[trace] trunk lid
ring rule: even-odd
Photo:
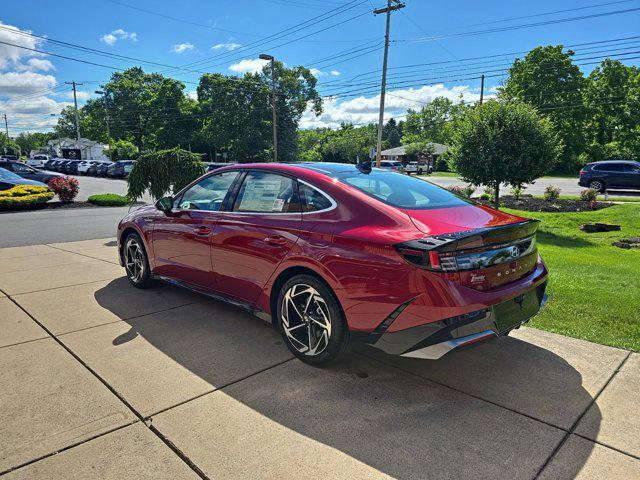
[[[426,249],[429,255],[430,268],[441,271],[451,278],[464,285],[479,290],[489,290],[510,283],[527,275],[535,268],[538,256],[535,236],[539,222],[478,205],[470,205],[461,207],[427,210],[402,210],[410,217],[416,228],[427,235],[424,239],[417,241],[422,249]]]

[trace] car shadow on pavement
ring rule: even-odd
[[[323,368],[311,367],[297,360],[284,361],[289,355],[274,328],[237,308],[204,297],[197,316],[175,309],[163,313],[128,319],[113,281],[95,293],[97,303],[124,319],[131,329],[113,339],[113,349],[142,339],[191,374],[220,389],[152,417],[154,426],[201,468],[214,474],[224,460],[249,470],[254,463],[291,462],[298,473],[304,473],[306,462],[317,467],[323,458],[337,469],[346,461],[358,465],[359,473],[344,476],[364,476],[369,467],[391,476],[402,478],[533,478],[569,430],[592,403],[592,396],[583,386],[582,376],[569,362],[549,349],[509,336],[453,353],[433,362],[388,356],[367,346],[358,346],[342,363]],[[578,474],[592,451],[583,448],[568,456],[570,463],[563,471]],[[161,369],[153,373],[146,364],[127,373],[132,377],[139,375],[142,383],[150,375],[164,375]],[[592,426],[599,427],[601,414],[595,405],[590,413]],[[249,375],[237,366],[252,362],[256,363]],[[127,399],[126,388],[114,387]],[[317,451],[318,443],[331,448]],[[203,448],[202,442],[210,442],[212,448]],[[201,446],[190,449],[194,441]],[[273,350],[283,354],[274,357]]]

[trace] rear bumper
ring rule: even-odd
[[[547,282],[545,281],[515,297],[498,304],[466,314],[394,332],[373,332],[360,340],[387,353],[406,357],[428,359],[438,359],[453,349],[503,335],[527,322],[538,313],[547,301],[546,288]]]

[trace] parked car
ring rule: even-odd
[[[0,160],[0,168],[10,171],[25,179],[38,181],[47,184],[52,178],[60,176],[54,173],[38,170],[31,167],[21,162],[15,161],[6,161]]]
[[[430,165],[422,164],[416,161],[408,163],[404,168],[405,172],[410,175],[413,173],[420,175],[425,174],[429,174],[433,173],[433,169]]]
[[[131,170],[133,164],[133,160],[123,160],[112,163],[108,166],[107,175],[113,178],[125,178]]]
[[[398,172],[402,172],[403,170],[403,166],[402,162],[398,161],[387,161],[383,160],[382,162],[381,160],[380,168]]]
[[[98,176],[102,177],[107,176],[108,167],[113,164],[111,163],[113,162],[101,162],[96,169],[96,176]]]
[[[50,158],[50,159],[46,161],[43,168],[44,170],[53,171],[53,165],[59,160],[56,158]]]
[[[0,168],[0,190],[7,190],[16,186],[21,185],[37,186],[48,187],[46,184],[39,181],[26,179],[4,168]]]
[[[383,169],[332,163],[284,164],[239,164],[206,174],[172,196],[128,214],[119,224],[117,238],[120,260],[133,287],[150,288],[158,278],[230,301],[277,325],[290,352],[308,363],[319,364],[339,358],[351,341],[362,341],[388,353],[408,357],[434,359],[457,347],[504,335],[536,315],[546,299],[547,269],[539,256],[535,238],[538,222],[467,201],[431,183]]]
[[[77,174],[80,175],[86,175],[88,172],[88,170],[92,163],[96,162],[95,161],[85,160],[78,162],[77,170]]]
[[[41,154],[36,154],[31,158],[27,160],[26,164],[31,167],[41,169],[43,169],[47,161],[51,158],[47,155]]]
[[[100,166],[104,165],[108,166],[111,162],[98,161],[94,161],[94,162],[90,164],[87,171],[88,175],[94,176],[98,176],[97,171]]]
[[[237,163],[227,163],[209,162],[205,162],[207,172],[210,172],[226,166],[234,165]]]
[[[636,190],[640,190],[640,162],[620,160],[603,161],[590,163],[583,167],[580,172],[579,185],[597,190],[603,192],[608,189]]]
[[[82,161],[76,160],[72,160],[68,162],[67,162],[64,167],[64,173],[68,175],[77,175],[78,171],[78,167],[81,162]]]

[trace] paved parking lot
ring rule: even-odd
[[[519,329],[514,335],[451,354],[438,361],[399,359],[360,346],[343,364],[319,370],[293,359],[272,327],[238,309],[168,285],[145,291],[130,288],[115,258],[114,240],[106,239],[0,249],[0,475],[8,479],[235,478],[535,478],[640,478],[640,355],[528,328]]]

